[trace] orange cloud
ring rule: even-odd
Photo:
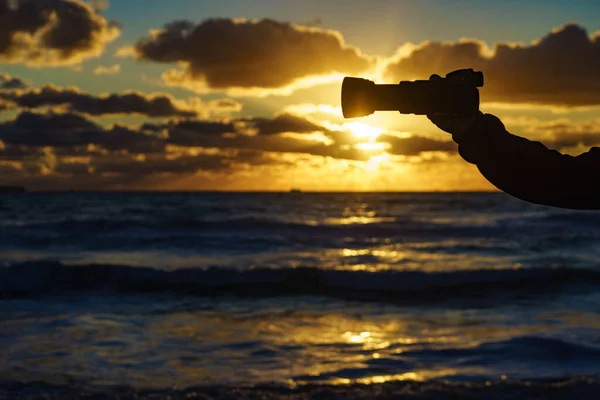
[[[385,134],[378,137],[377,141],[380,143],[385,143],[389,145],[387,152],[391,154],[396,154],[408,156],[420,155],[423,153],[432,153],[436,152],[443,153],[457,153],[457,146],[453,141],[447,140],[438,140],[423,136],[416,135],[406,136],[399,136],[391,134]]]
[[[24,0],[15,2],[11,0],[0,0],[0,61],[11,63],[23,63],[33,67],[60,66],[79,64],[87,58],[100,56],[108,43],[120,36],[120,28],[113,22],[109,22],[92,7],[81,0]]]
[[[119,64],[115,64],[111,66],[99,66],[94,69],[93,72],[96,75],[113,75],[117,74],[121,72],[121,67]]]
[[[600,119],[577,122],[564,118],[546,121],[528,117],[507,117],[502,120],[509,129],[512,127],[522,129],[525,135],[534,140],[539,140],[549,147],[563,151],[568,150],[581,151],[582,149],[585,151],[591,147],[600,145]]]
[[[455,69],[471,67],[485,72],[487,82],[482,90],[482,99],[488,102],[503,102],[571,106],[586,106],[600,104],[600,38],[598,34],[589,36],[585,29],[576,24],[568,24],[551,32],[544,37],[528,45],[509,43],[498,43],[491,50],[483,42],[475,40],[464,40],[457,43],[446,43],[426,42],[411,48],[390,62],[385,72],[386,79],[396,82],[403,79],[426,78],[431,74],[444,74]]]
[[[340,74],[358,74],[372,67],[372,60],[361,53],[357,48],[346,45],[339,32],[290,24],[267,19],[256,21],[241,19],[210,19],[197,24],[186,21],[173,22],[160,29],[150,32],[149,36],[138,41],[133,49],[136,59],[169,64],[179,64],[183,69],[170,71],[162,77],[168,85],[185,87],[195,91],[226,90],[244,94],[260,95],[263,90],[286,94],[298,87],[305,87],[339,78]],[[117,54],[124,55],[131,53],[131,49],[121,49]]]
[[[0,98],[0,112],[16,108],[16,106],[13,102],[7,101],[5,100]]]

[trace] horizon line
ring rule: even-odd
[[[468,194],[483,194],[504,193],[498,190],[482,190],[426,191],[359,191],[351,190],[345,191],[341,190],[325,191],[309,191],[271,190],[180,190],[126,189],[76,190],[58,190],[50,189],[48,190],[27,190],[19,194],[67,193],[166,193],[216,193],[233,194],[237,193],[276,194],[349,194],[353,193],[360,194],[451,194],[455,193]],[[12,193],[4,193],[6,195]]]

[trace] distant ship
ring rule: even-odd
[[[0,194],[17,193],[25,193],[26,191],[25,187],[19,186],[0,186]]]
[[[296,188],[293,188],[288,192],[293,193],[301,193],[301,190]]]

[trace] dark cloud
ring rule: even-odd
[[[282,132],[297,131],[304,132],[310,123],[303,124],[299,121],[290,119],[294,124],[282,124],[286,119],[279,116],[271,120],[271,124],[267,123],[268,119],[261,117],[256,125],[264,126],[266,130],[257,134],[247,134],[248,125],[255,126],[254,122],[247,118],[228,122],[193,120],[174,121],[167,124],[152,124],[146,123],[136,128],[116,124],[108,128],[102,127],[83,115],[70,113],[46,113],[22,112],[13,120],[0,124],[0,139],[5,147],[1,156],[2,160],[19,160],[31,153],[37,154],[38,149],[52,148],[55,155],[61,157],[84,156],[99,156],[118,153],[123,155],[153,157],[163,157],[167,152],[167,146],[176,146],[184,151],[190,148],[213,148],[222,151],[234,151],[240,154],[254,154],[253,159],[266,162],[266,158],[255,155],[266,153],[296,153],[359,160],[368,159],[368,155],[358,150],[337,145],[328,145],[318,141],[296,137],[288,137],[273,130],[275,126],[281,126]],[[191,162],[183,163],[183,157],[179,162],[164,161],[163,165],[169,165],[173,168],[183,168]],[[249,159],[235,161],[248,163]]]
[[[485,86],[482,90],[482,96],[485,101],[531,103],[573,106],[594,105],[600,104],[600,35],[589,36],[585,29],[576,24],[569,24],[551,32],[540,40],[529,45],[502,43],[497,44],[491,53],[482,42],[470,40],[457,43],[439,43],[425,42],[414,49],[409,55],[394,62],[387,68],[386,75],[389,80],[394,81],[417,78],[423,79],[434,73],[444,74],[455,69],[471,67],[485,72],[486,78]]]
[[[7,144],[1,141],[2,145],[0,145],[0,161],[7,162],[5,161],[14,162],[20,162],[27,158],[32,156],[32,154],[38,154],[39,148],[20,145]]]
[[[425,152],[436,152],[455,153],[457,150],[457,146],[453,141],[447,140],[437,140],[422,136],[415,135],[408,137],[401,137],[389,134],[383,134],[378,137],[378,142],[390,144],[389,145],[388,153],[398,155],[415,156]]]
[[[111,129],[103,131],[102,134],[97,136],[96,145],[100,146],[110,151],[125,151],[131,154],[141,154],[164,153],[166,144],[163,138],[152,133],[130,128],[125,126],[118,125],[114,125]]]
[[[552,141],[547,142],[548,146],[552,148],[559,149],[565,149],[571,147],[575,147],[580,146],[587,147],[598,146],[600,143],[600,132],[596,131],[597,132],[583,133],[573,133],[565,135],[560,135]]]
[[[172,132],[189,132],[195,134],[215,136],[224,134],[237,132],[233,122],[205,121],[207,120],[181,120],[183,121],[173,122],[165,126]]]
[[[62,106],[70,112],[78,112],[96,116],[126,114],[139,114],[151,117],[196,117],[201,110],[196,110],[193,106],[181,101],[177,101],[169,94],[153,94],[149,95],[139,92],[127,92],[122,94],[90,95],[73,88],[64,89],[51,85],[46,85],[39,89],[20,90],[0,92],[0,97],[13,102],[21,107],[32,109],[42,107]],[[204,111],[210,111],[208,106]],[[200,109],[203,104],[199,104]]]
[[[308,133],[318,131],[325,131],[326,129],[322,126],[314,123],[302,117],[286,113],[277,115],[273,118],[252,118],[248,119],[249,124],[260,132],[260,134],[267,135],[276,134],[285,132],[304,133]]]
[[[272,118],[243,118],[219,121],[188,119],[174,120],[165,124],[145,123],[135,127],[116,124],[108,127],[101,126],[83,114],[50,112],[46,113],[23,111],[13,120],[0,123],[0,174],[4,182],[12,182],[4,176],[21,176],[44,187],[48,183],[42,177],[69,180],[85,179],[91,185],[117,184],[126,187],[152,183],[151,177],[170,176],[194,176],[202,172],[231,172],[256,166],[275,165],[280,166],[293,165],[294,157],[285,157],[284,153],[302,156],[316,156],[355,161],[366,161],[379,152],[362,150],[345,138],[340,143],[333,140],[340,132],[332,132],[309,120],[285,114],[277,115]],[[438,151],[451,152],[455,150],[452,143],[417,136],[404,138],[384,133],[378,141],[389,144],[388,152],[392,154],[412,155]],[[316,131],[321,135],[309,134]]]
[[[45,66],[68,65],[76,64],[87,58],[101,55],[106,45],[120,35],[120,31],[116,24],[108,21],[89,5],[81,0],[0,0],[0,60],[11,62],[22,62],[34,66]]]
[[[560,120],[544,122],[533,120],[528,127],[527,131],[532,134],[550,148],[561,150],[580,146],[585,148],[600,145],[600,120],[595,120],[579,123],[567,120]]]
[[[41,137],[45,132],[53,132],[76,133],[82,131],[87,131],[100,129],[99,126],[92,121],[81,115],[66,113],[57,114],[53,113],[45,114],[41,114],[29,112],[23,112],[13,121],[4,125],[17,131],[24,131],[39,132]]]
[[[19,164],[13,163],[0,163],[0,176],[5,175],[14,176],[21,176],[23,171]],[[0,152],[1,154],[1,149]]]
[[[291,84],[297,79],[317,75],[328,75],[335,72],[353,74],[366,70],[372,64],[367,58],[359,53],[356,48],[345,45],[339,33],[316,28],[303,27],[267,19],[258,21],[223,19],[210,19],[197,24],[187,21],[177,21],[166,25],[160,30],[137,42],[134,53],[137,59],[162,63],[188,63],[184,74],[178,84],[199,83],[213,89],[242,88],[280,88]]]
[[[285,133],[307,133],[315,130],[328,132],[323,127],[307,121],[302,122],[300,117],[289,118],[284,116],[277,116],[273,119],[259,118],[245,118],[229,123],[221,123],[201,121],[183,121],[171,124],[162,128],[168,131],[169,143],[181,146],[244,150],[265,152],[305,154],[355,160],[367,160],[371,155],[348,146],[341,146],[337,144],[326,144],[309,138],[293,137],[286,136]],[[248,127],[258,129],[254,134],[246,132]],[[276,132],[275,127],[281,129]],[[241,126],[235,127],[241,122]]]
[[[140,176],[156,174],[185,174],[194,173],[199,170],[206,171],[213,171],[226,169],[230,163],[227,157],[218,154],[180,155],[173,157],[167,157],[163,154],[157,154],[138,159],[125,157],[101,157],[94,160],[91,165],[95,173],[115,173],[133,176]]]
[[[67,148],[72,149],[94,145],[110,151],[122,151],[134,154],[140,154],[164,151],[166,145],[165,141],[154,133],[140,130],[133,130],[123,126],[116,125],[107,130],[83,116],[71,113],[57,114],[53,113],[43,114],[28,112],[22,112],[14,121],[10,121],[0,125],[0,138],[6,145],[32,147],[30,148],[44,147]]]
[[[117,124],[107,128],[98,125],[84,115],[69,113],[62,114],[22,112],[16,119],[0,125],[0,139],[6,146],[5,157],[9,150],[17,155],[22,149],[52,147],[58,156],[94,155],[118,153],[132,155],[159,156],[168,152],[168,146],[174,146],[182,151],[198,148],[215,149],[219,152],[227,151],[256,153],[292,153],[361,161],[367,160],[376,153],[355,147],[359,140],[352,141],[302,118],[283,114],[271,118],[242,118],[230,121],[184,120],[174,121],[164,124],[143,124],[137,127],[129,127]],[[421,136],[402,137],[384,133],[378,137],[377,142],[388,144],[387,153],[398,155],[415,156],[425,152],[456,153],[456,145],[451,141],[437,140]],[[319,138],[306,133],[319,131],[323,134]],[[341,141],[332,140],[338,136],[343,137]]]
[[[28,87],[28,85],[26,81],[22,79],[17,77],[13,77],[8,74],[0,72],[0,89],[24,89]]]
[[[253,150],[265,152],[308,154],[309,155],[351,160],[364,161],[369,159],[371,155],[367,153],[349,146],[340,146],[336,144],[326,144],[318,141],[286,137],[281,135],[257,136],[238,135],[233,137],[220,138],[217,144],[225,147],[239,149]]]
[[[147,129],[158,131],[166,128],[169,132],[169,141],[175,144],[200,146],[196,143],[213,143],[222,139],[231,139],[237,136],[248,138],[257,136],[262,140],[268,140],[264,136],[277,135],[284,133],[304,133],[317,132],[330,133],[327,129],[304,118],[289,114],[279,114],[272,118],[254,117],[248,117],[240,118],[227,122],[196,120],[183,120],[164,125],[145,125]]]

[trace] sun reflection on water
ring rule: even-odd
[[[394,222],[396,218],[392,217],[385,217],[363,216],[348,216],[350,217],[338,218],[327,218],[325,221],[326,224],[331,225],[346,225],[359,224],[361,225],[372,224],[390,222]]]
[[[373,340],[371,333],[367,331],[363,331],[365,332],[361,332],[358,334],[354,334],[351,332],[346,332],[345,331],[344,336],[349,343],[359,344],[363,343],[372,342]]]
[[[310,307],[290,313],[285,299],[275,304],[252,302],[241,308],[237,305],[224,314],[204,309],[198,303],[192,312],[162,313],[135,317],[88,315],[56,321],[37,318],[14,323],[38,326],[41,322],[55,324],[56,335],[47,336],[30,334],[27,342],[16,341],[6,354],[29,354],[31,368],[53,371],[60,370],[82,379],[86,377],[78,365],[109,365],[112,373],[94,378],[96,383],[111,384],[118,381],[123,365],[141,365],[127,371],[127,381],[133,385],[164,387],[172,382],[196,384],[203,381],[264,382],[351,384],[376,384],[392,381],[411,380],[415,381],[469,374],[490,374],[489,366],[451,365],[435,362],[425,368],[416,355],[422,350],[438,350],[475,347],[483,343],[496,342],[541,331],[551,331],[555,325],[546,318],[533,325],[505,326],[484,316],[456,311],[432,315],[403,315],[402,311],[374,316],[372,307],[379,306],[329,303],[316,310]],[[58,357],[54,355],[58,345],[69,357]],[[563,316],[581,319],[585,316],[571,314]],[[590,325],[596,322],[589,315]],[[46,359],[40,362],[40,354]]]
[[[445,369],[433,370],[420,370],[405,372],[406,373],[383,375],[377,375],[354,379],[344,378],[336,378],[329,382],[331,385],[342,385],[361,384],[366,385],[379,384],[396,381],[410,381],[423,382],[429,380],[452,376],[460,372],[468,372],[472,374],[482,373],[486,371],[481,368],[471,368],[461,371],[450,368]]]

